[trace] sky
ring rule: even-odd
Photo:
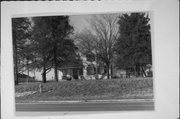
[[[73,27],[74,26],[75,33],[77,31],[81,31],[82,30],[86,27],[89,27],[89,24],[87,20],[88,19],[92,18],[91,17],[91,15],[71,15],[70,17],[69,15],[70,23]]]
[[[92,14],[88,14],[90,15],[71,15],[69,16],[70,22],[70,23],[74,28],[75,32],[81,31],[82,30],[86,27],[89,29],[91,27],[88,22],[88,20],[90,20],[92,16]],[[118,13],[113,14],[116,16],[117,16],[120,14]]]

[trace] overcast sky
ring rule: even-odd
[[[89,22],[88,24],[87,19],[90,19],[91,17],[91,15],[71,15],[70,17],[69,15],[70,23],[74,28],[75,32],[80,31],[86,27],[89,27]]]
[[[86,26],[88,29],[92,26],[89,26],[88,20],[90,20],[93,15],[91,14],[89,15],[71,15],[69,16],[70,22],[70,23],[74,28],[75,32],[76,32],[83,30]],[[120,15],[116,13],[113,15],[118,16]]]

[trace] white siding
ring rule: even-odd
[[[54,69],[51,69],[51,71],[49,71],[46,75],[47,80],[54,80]],[[43,71],[37,71],[36,70],[35,75],[36,80],[41,81],[42,81],[42,74],[41,76],[42,72]],[[62,80],[62,72],[60,71],[58,71],[58,74],[59,80]],[[34,72],[30,72],[30,76],[33,77],[34,77]],[[26,74],[28,73],[23,73]]]

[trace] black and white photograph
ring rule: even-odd
[[[179,108],[179,44],[178,29],[179,22],[178,18],[179,12],[177,1],[166,0],[163,2],[156,0],[147,0],[143,1],[139,0],[123,0],[119,1],[30,1],[22,2],[18,1],[10,2],[2,2],[1,15],[1,68],[0,72],[1,106],[1,119],[94,119],[174,119],[178,119]]]
[[[153,68],[151,46],[151,35],[150,12],[128,12],[126,13],[73,15],[49,16],[12,18],[14,69],[14,75],[16,111],[31,111],[35,110],[40,111],[120,111],[143,110],[154,110],[153,79]],[[36,103],[36,105],[31,104]]]

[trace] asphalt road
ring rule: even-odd
[[[122,102],[92,102],[76,103],[58,104],[45,104],[47,103],[41,104],[36,103],[32,104],[16,104],[16,111],[19,112],[32,112],[30,111],[39,112],[52,112],[71,111],[84,111],[82,112],[89,111],[129,111],[150,110],[154,110],[154,102],[152,101],[146,101],[138,102],[134,101],[132,102],[124,101]]]

